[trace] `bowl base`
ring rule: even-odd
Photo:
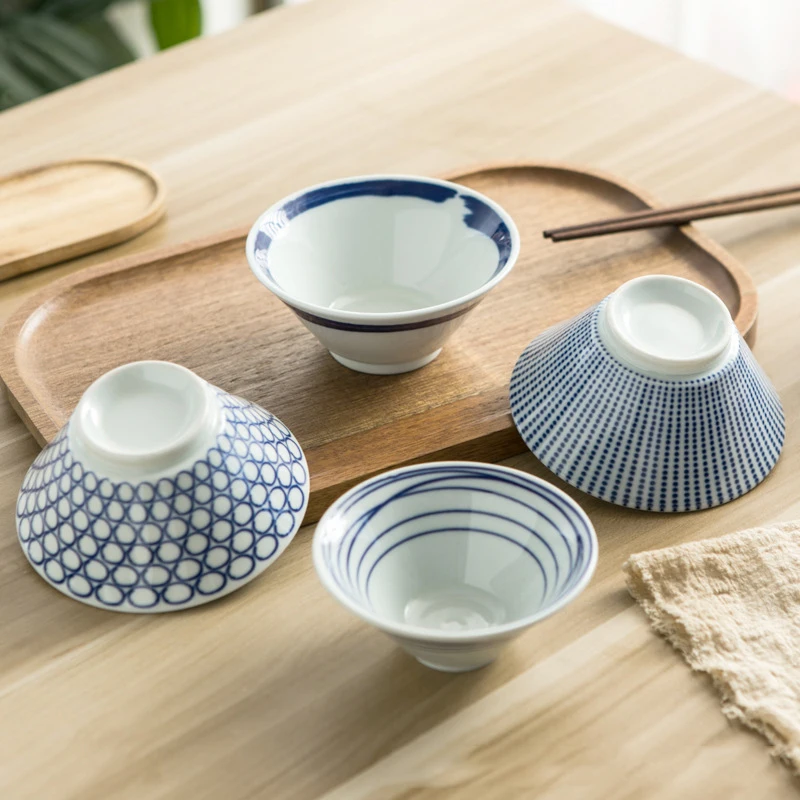
[[[475,664],[473,663],[468,663],[462,666],[457,666],[450,664],[439,664],[419,658],[416,660],[424,666],[437,671],[448,673],[461,673],[478,670],[487,666],[495,660],[493,659]]]
[[[337,362],[352,370],[368,374],[387,375],[404,373],[418,369],[432,362],[441,352],[441,348],[434,352],[419,359],[413,361],[395,364],[375,364],[362,362],[346,358],[330,351],[332,356]]]

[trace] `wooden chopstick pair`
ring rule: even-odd
[[[624,216],[547,230],[543,232],[544,237],[556,242],[604,235],[619,232],[669,225],[683,225],[695,220],[750,212],[800,204],[800,184],[785,187],[730,196],[703,202],[658,209],[649,209]]]

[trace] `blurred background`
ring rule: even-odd
[[[196,37],[214,35],[240,24],[251,14],[267,12],[279,3],[326,2],[327,0],[0,0],[0,111],[135,59],[143,58]],[[800,0],[570,0],[588,12],[800,103]]]
[[[573,0],[577,5],[599,17],[677,50],[692,58],[712,64],[723,70],[750,82],[783,95],[800,103],[800,0]]]

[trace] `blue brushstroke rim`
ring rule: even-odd
[[[312,558],[317,575],[325,588],[338,602],[365,621],[390,634],[412,640],[432,642],[474,642],[506,637],[552,615],[570,603],[586,588],[596,569],[598,558],[598,539],[591,520],[578,503],[559,488],[544,480],[528,473],[508,467],[480,462],[455,461],[425,463],[402,467],[382,473],[359,484],[344,494],[331,505],[317,524],[312,541]],[[519,487],[521,483],[539,496],[548,495],[569,508],[582,523],[589,557],[581,574],[570,590],[552,604],[518,620],[485,629],[469,631],[436,631],[408,624],[388,621],[348,597],[328,571],[323,541],[327,527],[335,523],[341,511],[362,494],[385,483],[417,473],[428,474],[439,472],[451,474],[461,472],[465,478],[483,477],[514,482]]]
[[[444,312],[455,311],[446,318],[452,319],[468,312],[479,299],[508,274],[513,267],[519,252],[519,233],[511,217],[496,203],[487,197],[466,187],[446,181],[418,176],[393,175],[357,177],[320,184],[300,191],[278,202],[261,215],[249,232],[246,244],[246,254],[251,269],[260,282],[274,293],[300,317],[315,324],[340,330],[363,332],[391,332],[416,329],[441,323]],[[464,218],[465,224],[491,239],[498,249],[498,264],[491,278],[471,293],[439,305],[399,312],[373,313],[336,310],[301,301],[285,292],[266,267],[259,262],[275,237],[296,216],[326,203],[358,196],[401,196],[416,197],[438,203],[457,197],[461,198],[469,211]]]

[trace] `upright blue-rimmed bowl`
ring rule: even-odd
[[[288,305],[338,362],[352,369],[373,374],[393,374],[417,369],[433,361],[469,311],[511,271],[519,253],[519,234],[511,217],[494,201],[464,186],[431,178],[397,175],[371,175],[323,183],[297,192],[270,207],[254,224],[245,243],[248,262],[257,279]]]
[[[67,596],[93,606],[116,611],[147,613],[190,608],[231,593],[265,571],[288,546],[301,524],[309,495],[309,472],[299,443],[278,419],[260,407],[214,387],[189,370],[170,362],[148,361],[123,365],[101,376],[85,392],[66,425],[40,453],[26,475],[18,497],[16,519],[19,542],[33,569],[47,582]]]
[[[666,512],[691,511],[714,507],[740,497],[763,481],[779,459],[785,435],[785,416],[777,393],[738,332],[724,303],[707,288],[676,276],[652,275],[631,280],[594,307],[538,336],[524,351],[513,370],[510,389],[511,410],[518,431],[535,456],[564,481],[593,496],[629,508]]]
[[[347,609],[389,635],[425,666],[456,673],[482,667],[494,660],[505,644],[530,626],[567,605],[585,588],[595,569],[598,552],[596,536],[589,518],[569,496],[546,482],[527,473],[495,465],[466,462],[443,462],[400,468],[364,482],[338,499],[318,523],[312,546],[314,566],[324,586]]]

